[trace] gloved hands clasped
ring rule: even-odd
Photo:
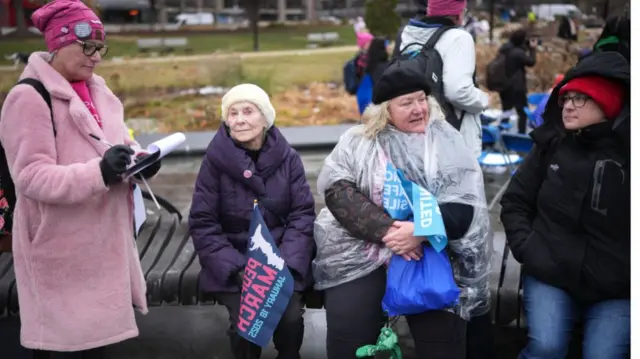
[[[104,183],[105,183],[106,187],[123,181],[121,175],[127,170],[127,168],[132,161],[131,157],[134,153],[133,149],[126,145],[116,145],[109,148],[104,154],[103,158],[100,163],[100,167]]]

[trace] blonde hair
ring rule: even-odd
[[[385,128],[391,119],[389,108],[390,100],[377,105],[371,103],[365,110],[362,116],[362,122],[364,126],[363,133],[366,138],[373,139],[377,136],[377,134]],[[444,119],[444,113],[434,97],[427,96],[429,112],[429,121]]]

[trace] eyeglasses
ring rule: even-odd
[[[582,94],[576,94],[572,96],[564,95],[559,97],[558,99],[558,103],[560,107],[564,107],[567,102],[567,101],[571,101],[573,105],[575,108],[579,108],[584,107],[586,103],[590,98],[589,96]]]
[[[101,43],[87,42],[79,40],[75,40],[82,45],[84,54],[89,57],[94,55],[97,51],[99,53],[101,57],[103,57],[107,54],[108,50],[108,46],[104,44]]]

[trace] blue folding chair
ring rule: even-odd
[[[541,92],[539,93],[532,93],[527,96],[528,105],[533,105],[537,107],[548,95],[547,93]],[[536,128],[538,125],[537,120],[534,116],[534,112],[528,107],[530,106],[525,106],[524,111],[528,119],[528,123],[531,128]]]
[[[492,167],[507,167],[511,168],[514,164],[518,164],[522,160],[518,154],[508,154],[503,150],[503,146],[500,138],[507,133],[501,131],[501,129],[497,126],[482,126],[482,137],[483,151],[478,158],[478,161],[481,167],[489,168]]]
[[[496,127],[500,130],[509,130],[514,126],[509,122],[501,122],[503,116],[505,112],[501,110],[495,109],[488,109],[480,113],[481,126],[485,126]]]
[[[503,156],[507,162],[505,165],[508,166],[512,177],[515,173],[517,167],[524,159],[520,154],[526,154],[530,152],[533,146],[533,140],[529,135],[514,133],[501,133],[500,138],[499,138]],[[497,203],[503,195],[507,188],[510,182],[510,177],[498,191],[490,203],[487,209],[491,210]]]
[[[528,104],[536,106],[547,96],[547,93],[543,92],[539,92],[537,93],[532,93],[527,96],[527,98]]]

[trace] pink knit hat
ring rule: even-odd
[[[80,0],[54,0],[35,11],[31,17],[34,24],[44,35],[46,45],[49,51],[52,52],[79,40],[95,39],[104,41],[105,36],[104,27],[102,23],[95,13]]]
[[[466,0],[427,0],[427,16],[453,16],[460,15],[464,10],[466,8],[467,2]]]
[[[374,37],[371,33],[365,32],[360,32],[356,34],[357,42],[357,46],[361,49],[369,42],[374,39]]]

